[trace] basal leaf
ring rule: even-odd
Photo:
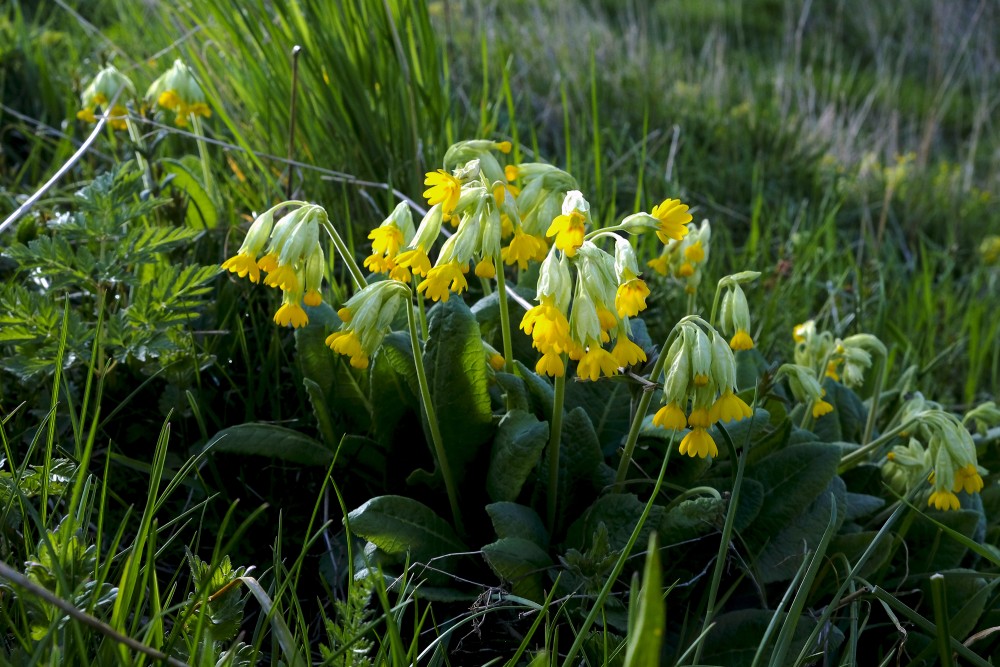
[[[599,442],[605,451],[613,450],[619,446],[628,432],[631,421],[631,397],[628,382],[567,382],[565,400],[566,409],[570,410],[579,407],[589,415]]]
[[[408,337],[396,332],[386,337],[372,359],[369,374],[372,417],[372,428],[379,443],[387,444],[392,440],[402,420],[409,414],[415,419],[419,411],[419,391],[417,387],[415,367]],[[416,427],[419,430],[419,421],[415,421]]]
[[[832,404],[834,408],[832,412],[817,419],[813,431],[821,441],[828,442],[842,441],[856,443],[861,442],[867,418],[867,411],[861,400],[852,390],[837,382],[827,379],[823,384],[826,391],[825,400]]]
[[[433,557],[467,550],[450,525],[436,514],[433,510],[418,501],[401,496],[387,495],[373,498],[351,512],[347,517],[350,530],[371,542],[384,552],[391,555],[400,555],[410,550],[412,558],[421,563]]]
[[[770,536],[760,553],[757,562],[761,580],[766,583],[790,579],[794,576],[808,550],[814,549],[823,537],[832,510],[831,503],[837,503],[837,524],[834,530],[838,529],[843,520],[845,505],[845,486],[842,480],[836,476],[831,478],[827,486],[820,495],[811,502],[782,528]]]
[[[465,477],[467,464],[476,457],[480,448],[489,438],[493,430],[491,406],[487,385],[486,361],[476,319],[465,304],[458,298],[435,305],[429,316],[429,335],[424,351],[424,360],[431,396],[437,416],[444,447],[452,473],[457,480]]]
[[[511,584],[513,594],[538,602],[545,599],[543,586],[546,570],[552,566],[553,562],[546,551],[530,540],[514,537],[506,537],[483,547],[482,552],[487,562],[500,578]]]
[[[496,535],[500,538],[514,537],[526,539],[533,542],[544,549],[548,547],[549,541],[549,534],[537,513],[529,507],[511,502],[496,502],[485,506],[491,519]]]
[[[314,439],[291,429],[271,424],[248,423],[227,428],[217,433],[207,447],[213,452],[272,457],[304,465],[328,466],[334,454],[322,444]]]
[[[549,426],[547,422],[541,422],[532,414],[519,410],[513,410],[505,415],[498,427],[486,480],[486,490],[493,501],[512,501],[516,500],[524,484],[530,477],[549,438]]]

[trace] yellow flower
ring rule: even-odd
[[[548,246],[545,240],[536,236],[524,232],[519,228],[515,228],[513,237],[508,246],[501,250],[501,257],[506,264],[510,265],[517,263],[520,270],[527,269],[529,261],[543,261],[548,251]]]
[[[538,374],[547,375],[553,377],[564,377],[565,369],[561,355],[551,349],[543,354],[536,364],[535,370]]]
[[[617,338],[616,344],[611,353],[614,357],[620,367],[626,368],[635,365],[640,362],[645,362],[647,358],[645,353],[641,347],[630,340],[623,334]]]
[[[800,343],[805,342],[808,329],[809,329],[809,323],[802,323],[797,325],[793,329],[793,339],[795,343]]]
[[[272,272],[271,270],[263,282],[266,286],[277,287],[286,292],[296,292],[299,288],[298,278],[296,272],[292,266],[287,264],[283,265],[279,264]]]
[[[566,316],[559,308],[555,306],[552,297],[543,297],[541,303],[526,312],[520,324],[520,328],[527,334],[532,336],[534,347],[543,352],[553,351],[557,353],[570,352],[575,348],[575,344],[570,336],[570,327]]]
[[[588,379],[595,382],[602,374],[607,377],[612,377],[618,373],[618,365],[617,361],[613,355],[602,347],[596,344],[591,344],[578,363],[577,374],[579,377]]]
[[[753,348],[754,344],[752,339],[746,331],[741,329],[737,331],[730,341],[729,346],[734,350],[749,350]]]
[[[276,254],[272,253],[268,253],[260,258],[257,262],[257,265],[260,270],[267,272],[272,272],[278,268],[278,258]]]
[[[669,430],[679,431],[686,427],[687,419],[682,409],[676,403],[671,403],[660,408],[654,416],[653,425]]]
[[[316,290],[307,290],[303,299],[305,305],[312,307],[316,307],[322,304],[322,296],[320,292]]]
[[[830,378],[836,381],[840,381],[840,376],[838,372],[838,367],[841,360],[830,360],[827,365],[825,376]]]
[[[444,220],[449,220],[458,203],[461,192],[461,183],[456,177],[441,168],[435,172],[427,172],[424,184],[430,186],[423,194],[431,206],[440,203],[442,207],[442,215]]]
[[[666,244],[671,240],[681,240],[689,231],[686,225],[692,220],[693,216],[687,212],[689,207],[683,204],[677,199],[666,199],[661,204],[654,206],[650,215],[660,221],[660,226],[656,233],[661,242]]]
[[[493,279],[496,275],[496,270],[494,266],[492,258],[486,257],[476,264],[475,271],[476,276],[486,279]]]
[[[668,267],[669,261],[667,253],[664,253],[659,257],[648,261],[646,265],[661,275],[666,276],[669,272]]]
[[[818,418],[833,411],[833,405],[822,399],[817,399],[814,403],[812,409],[812,415],[814,418]]]
[[[348,307],[344,306],[337,311],[338,318],[345,323],[349,323],[353,318],[353,313]],[[329,345],[329,340],[327,344]]]
[[[390,257],[395,257],[404,243],[404,236],[402,231],[395,224],[386,224],[372,230],[368,235],[368,239],[372,240],[372,250],[373,254],[378,254]]]
[[[681,454],[685,454],[693,458],[694,457],[706,458],[707,456],[718,457],[718,450],[713,438],[707,432],[704,428],[696,427],[687,434],[683,439],[680,444],[679,450]]]
[[[571,258],[584,243],[586,217],[579,210],[574,210],[567,215],[559,215],[554,218],[546,233],[547,237],[555,236],[555,246]]]
[[[395,263],[393,260],[380,254],[373,254],[365,258],[363,266],[371,272],[376,274],[387,273],[394,267]]]
[[[509,154],[512,149],[512,143],[509,141],[503,141],[496,144],[496,149],[500,151],[501,153],[505,154]]]
[[[367,354],[365,353],[357,336],[353,330],[335,332],[326,338],[326,344],[334,351],[340,354],[350,357],[350,362],[351,366],[361,369],[367,368],[369,362]]]
[[[936,490],[930,494],[928,501],[928,505],[932,506],[939,510],[956,510],[960,509],[960,503],[958,497],[950,491],[944,490]]]
[[[410,271],[406,268],[399,265],[392,260],[388,260],[391,264],[389,271],[389,275],[390,279],[406,283],[409,283],[411,279]]]
[[[699,239],[684,249],[684,255],[685,259],[692,263],[700,263],[704,261],[705,257],[705,252],[700,240]]]
[[[494,371],[500,371],[504,369],[505,363],[505,359],[501,354],[494,352],[488,356],[488,363]]]
[[[452,261],[440,266],[436,266],[429,271],[427,276],[417,287],[418,292],[424,293],[426,297],[434,301],[447,301],[451,292],[459,294],[468,288],[463,269],[467,270],[467,266],[463,267],[458,261]]]
[[[294,328],[299,328],[308,324],[308,317],[299,302],[298,295],[291,299],[287,292],[282,305],[275,314],[273,319],[275,323],[281,326],[291,326]]]
[[[641,311],[646,309],[646,298],[650,295],[650,291],[643,279],[635,278],[624,283],[618,287],[615,298],[615,307],[620,317],[633,317]]]
[[[711,416],[709,410],[704,408],[697,408],[692,411],[688,417],[688,425],[693,428],[708,428],[712,422]]]
[[[968,464],[956,470],[953,491],[956,492],[963,490],[968,493],[977,493],[982,490],[984,483],[974,464]]]
[[[519,170],[517,166],[513,165],[507,165],[504,169],[504,173],[505,177],[508,182],[513,182],[518,178],[519,174]]]
[[[421,276],[426,276],[431,269],[430,261],[422,246],[418,246],[417,248],[405,251],[396,256],[395,260],[398,266],[410,269],[414,275]]]
[[[719,421],[729,422],[730,421],[736,421],[752,416],[752,409],[741,399],[733,393],[731,389],[726,389],[715,402],[710,410],[710,418],[712,422]]]
[[[252,255],[245,253],[240,253],[224,261],[221,268],[237,274],[239,278],[244,278],[248,276],[252,283],[259,283],[260,279],[260,271],[257,263]]]

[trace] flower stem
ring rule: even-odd
[[[215,188],[211,173],[206,142],[202,140],[205,136],[200,117],[196,114],[191,114],[192,127],[194,134],[198,136],[199,140],[197,142],[205,187],[210,200],[217,203]]]
[[[421,334],[421,338],[425,341],[428,337],[428,327],[425,304],[425,298],[423,293],[417,293],[418,312]]]
[[[633,452],[637,443],[638,435],[656,387],[655,383],[662,372],[666,357],[666,352],[676,335],[676,326],[664,343],[658,355],[649,379],[652,384],[645,387],[636,409],[624,447],[622,457],[615,478],[615,486],[621,485],[625,481]]]
[[[723,571],[726,565],[727,556],[734,528],[735,518],[738,506],[748,452],[744,449],[739,455],[735,480],[727,511],[716,561],[714,565],[708,596],[706,610],[702,628],[702,637],[707,633],[712,623],[716,611],[715,607]],[[731,451],[735,452],[735,447],[728,432],[720,426],[720,432],[727,442]],[[700,641],[695,652],[692,664],[699,664],[704,642]]]
[[[428,384],[422,357],[422,352],[417,333],[417,323],[412,300],[407,306],[407,318],[411,344],[422,403],[431,433],[431,437],[435,456],[443,477],[455,526],[459,533],[464,533],[455,485],[448,461]]]
[[[718,308],[720,300],[722,288],[722,283],[725,278],[718,281],[710,314],[709,322],[712,327],[717,327],[716,317],[718,313]]]
[[[871,402],[861,443],[862,445],[866,445],[871,438],[873,433],[875,420],[878,412],[881,395],[886,373],[886,366],[884,357],[879,355],[876,363],[875,382]]]
[[[513,373],[513,360],[512,345],[505,279],[503,267],[499,257],[495,257],[494,261],[497,267],[497,285],[500,314],[501,330],[503,346],[504,365],[506,373]]]
[[[326,216],[324,216],[323,225],[336,249],[344,261],[347,265],[352,277],[356,289],[361,290],[368,284],[361,270],[339,234]]]
[[[556,526],[556,516],[559,476],[559,465],[563,409],[565,393],[565,372],[564,375],[555,377],[554,388],[553,410],[550,428],[550,437],[548,453],[549,480],[548,484],[547,513],[548,525],[550,534],[554,534]],[[565,367],[565,355],[563,361]]]
[[[154,185],[150,166],[143,155],[145,146],[141,135],[130,117],[126,116],[125,120],[129,135],[136,147],[135,156],[137,164],[142,171],[143,182],[146,188],[151,194],[155,194]]]
[[[877,449],[918,422],[918,414],[898,426],[884,433],[876,439],[843,457],[838,470],[838,474],[842,473],[858,464],[865,457],[871,452]]]

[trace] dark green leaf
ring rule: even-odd
[[[475,458],[479,449],[489,438],[493,430],[491,406],[487,385],[486,361],[476,319],[461,299],[451,299],[434,306],[429,315],[429,335],[424,352],[424,360],[431,397],[437,416],[446,456],[454,479],[464,479],[468,462]]]
[[[541,422],[532,414],[517,409],[505,414],[499,425],[493,445],[492,454],[486,481],[486,490],[493,501],[512,501],[516,500],[524,484],[530,477],[549,438],[549,426],[547,422]]]
[[[554,564],[546,551],[530,540],[514,537],[506,537],[483,547],[482,552],[487,562],[500,578],[510,583],[513,594],[541,603],[545,596],[543,586],[545,571]]]
[[[774,612],[760,609],[747,609],[722,614],[715,619],[715,624],[705,640],[701,663],[731,667],[742,667],[751,665],[759,645],[772,618]],[[804,643],[815,626],[815,620],[807,616],[802,616],[798,623],[787,655],[794,656],[799,653]],[[840,629],[830,624],[824,648],[833,653],[843,641],[844,636]],[[783,613],[779,615],[783,619],[787,616]]]
[[[826,390],[825,400],[832,404],[834,408],[832,412],[817,419],[813,431],[821,441],[828,442],[840,441],[857,443],[861,441],[863,434],[867,417],[867,411],[860,399],[853,391],[837,382],[827,379],[823,385]]]
[[[515,537],[526,539],[533,542],[544,549],[548,549],[549,539],[548,532],[544,526],[541,519],[534,510],[526,506],[510,502],[498,502],[487,505],[486,509],[492,521],[495,532],[499,538]]]
[[[409,551],[416,561],[425,562],[431,558],[451,553],[463,552],[467,550],[455,533],[452,527],[427,506],[415,500],[399,496],[388,495],[373,498],[348,514],[347,520],[351,531],[373,543],[384,552],[391,555],[399,555]]]
[[[296,431],[278,425],[249,423],[230,427],[219,432],[206,447],[215,453],[225,453],[271,457],[305,465],[328,466],[333,456],[332,452],[314,439]]]

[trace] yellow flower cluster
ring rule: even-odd
[[[126,119],[128,112],[124,104],[135,96],[135,87],[129,78],[110,64],[99,72],[84,90],[81,96],[82,107],[76,114],[78,119],[92,123],[96,122],[95,111],[98,107],[105,109],[111,100],[117,99],[114,105],[108,112],[110,117],[108,123],[114,130],[123,130],[127,128]]]
[[[835,338],[831,332],[817,330],[815,321],[810,320],[793,327],[793,338],[795,342],[794,358],[796,364],[823,371],[824,375],[849,387],[859,387],[864,381],[864,373],[872,364],[872,353],[886,355],[886,348],[877,338],[869,334],[857,334],[843,339]]]
[[[679,451],[691,457],[717,457],[718,450],[714,440],[706,430],[715,422],[739,420],[751,416],[753,410],[735,393],[736,385],[735,361],[732,350],[723,337],[710,325],[699,318],[688,317],[675,328],[675,337],[667,351],[664,363],[663,405],[653,417],[653,424],[664,429],[678,431],[687,427],[691,429],[681,441]]]
[[[254,220],[238,252],[223,263],[222,268],[254,283],[260,282],[262,271],[266,273],[264,284],[282,290],[282,304],[274,316],[275,323],[281,326],[304,327],[309,319],[302,305],[317,306],[323,301],[320,291],[326,267],[325,256],[319,241],[319,226],[328,220],[322,207],[301,202],[285,202],[266,211]],[[295,207],[274,223],[274,217],[277,210],[288,206]]]
[[[414,237],[414,230],[410,208],[406,203],[400,203],[384,221],[381,225],[370,232],[368,237],[372,242],[372,253],[364,262],[364,266],[373,273],[380,274],[388,274],[391,279],[406,282],[410,282],[411,272],[408,266],[401,266],[398,262],[399,251]]]
[[[325,342],[334,351],[350,358],[351,366],[361,369],[367,368],[371,357],[387,333],[400,307],[410,299],[410,292],[401,282],[390,280],[372,283],[356,293],[337,313],[342,322],[340,329],[328,336]]]
[[[175,113],[175,123],[182,128],[188,125],[194,117],[211,117],[211,110],[207,105],[204,93],[190,69],[184,62],[178,59],[172,66],[152,83],[145,96],[147,100]]]
[[[931,490],[927,497],[927,504],[939,510],[957,510],[962,506],[957,493],[979,493],[985,484],[981,476],[987,472],[978,465],[975,445],[970,434],[957,417],[917,394],[904,405],[900,413],[903,424],[910,424],[906,431],[909,436],[906,444],[895,445],[887,455],[882,467],[883,479],[899,493],[904,493],[926,480],[930,482]]]
[[[688,223],[693,217],[686,212],[687,207],[674,204],[675,200],[667,200],[652,212],[653,217],[666,216],[671,223],[669,229],[676,230],[680,224],[686,232],[678,236],[668,236],[665,223],[657,233],[666,246],[658,257],[647,262],[647,265],[662,276],[672,276],[685,284],[685,291],[689,294],[694,294],[701,282],[703,274],[703,268],[708,259],[711,239],[711,225],[704,219],[699,227]],[[683,216],[676,211],[683,209]]]

